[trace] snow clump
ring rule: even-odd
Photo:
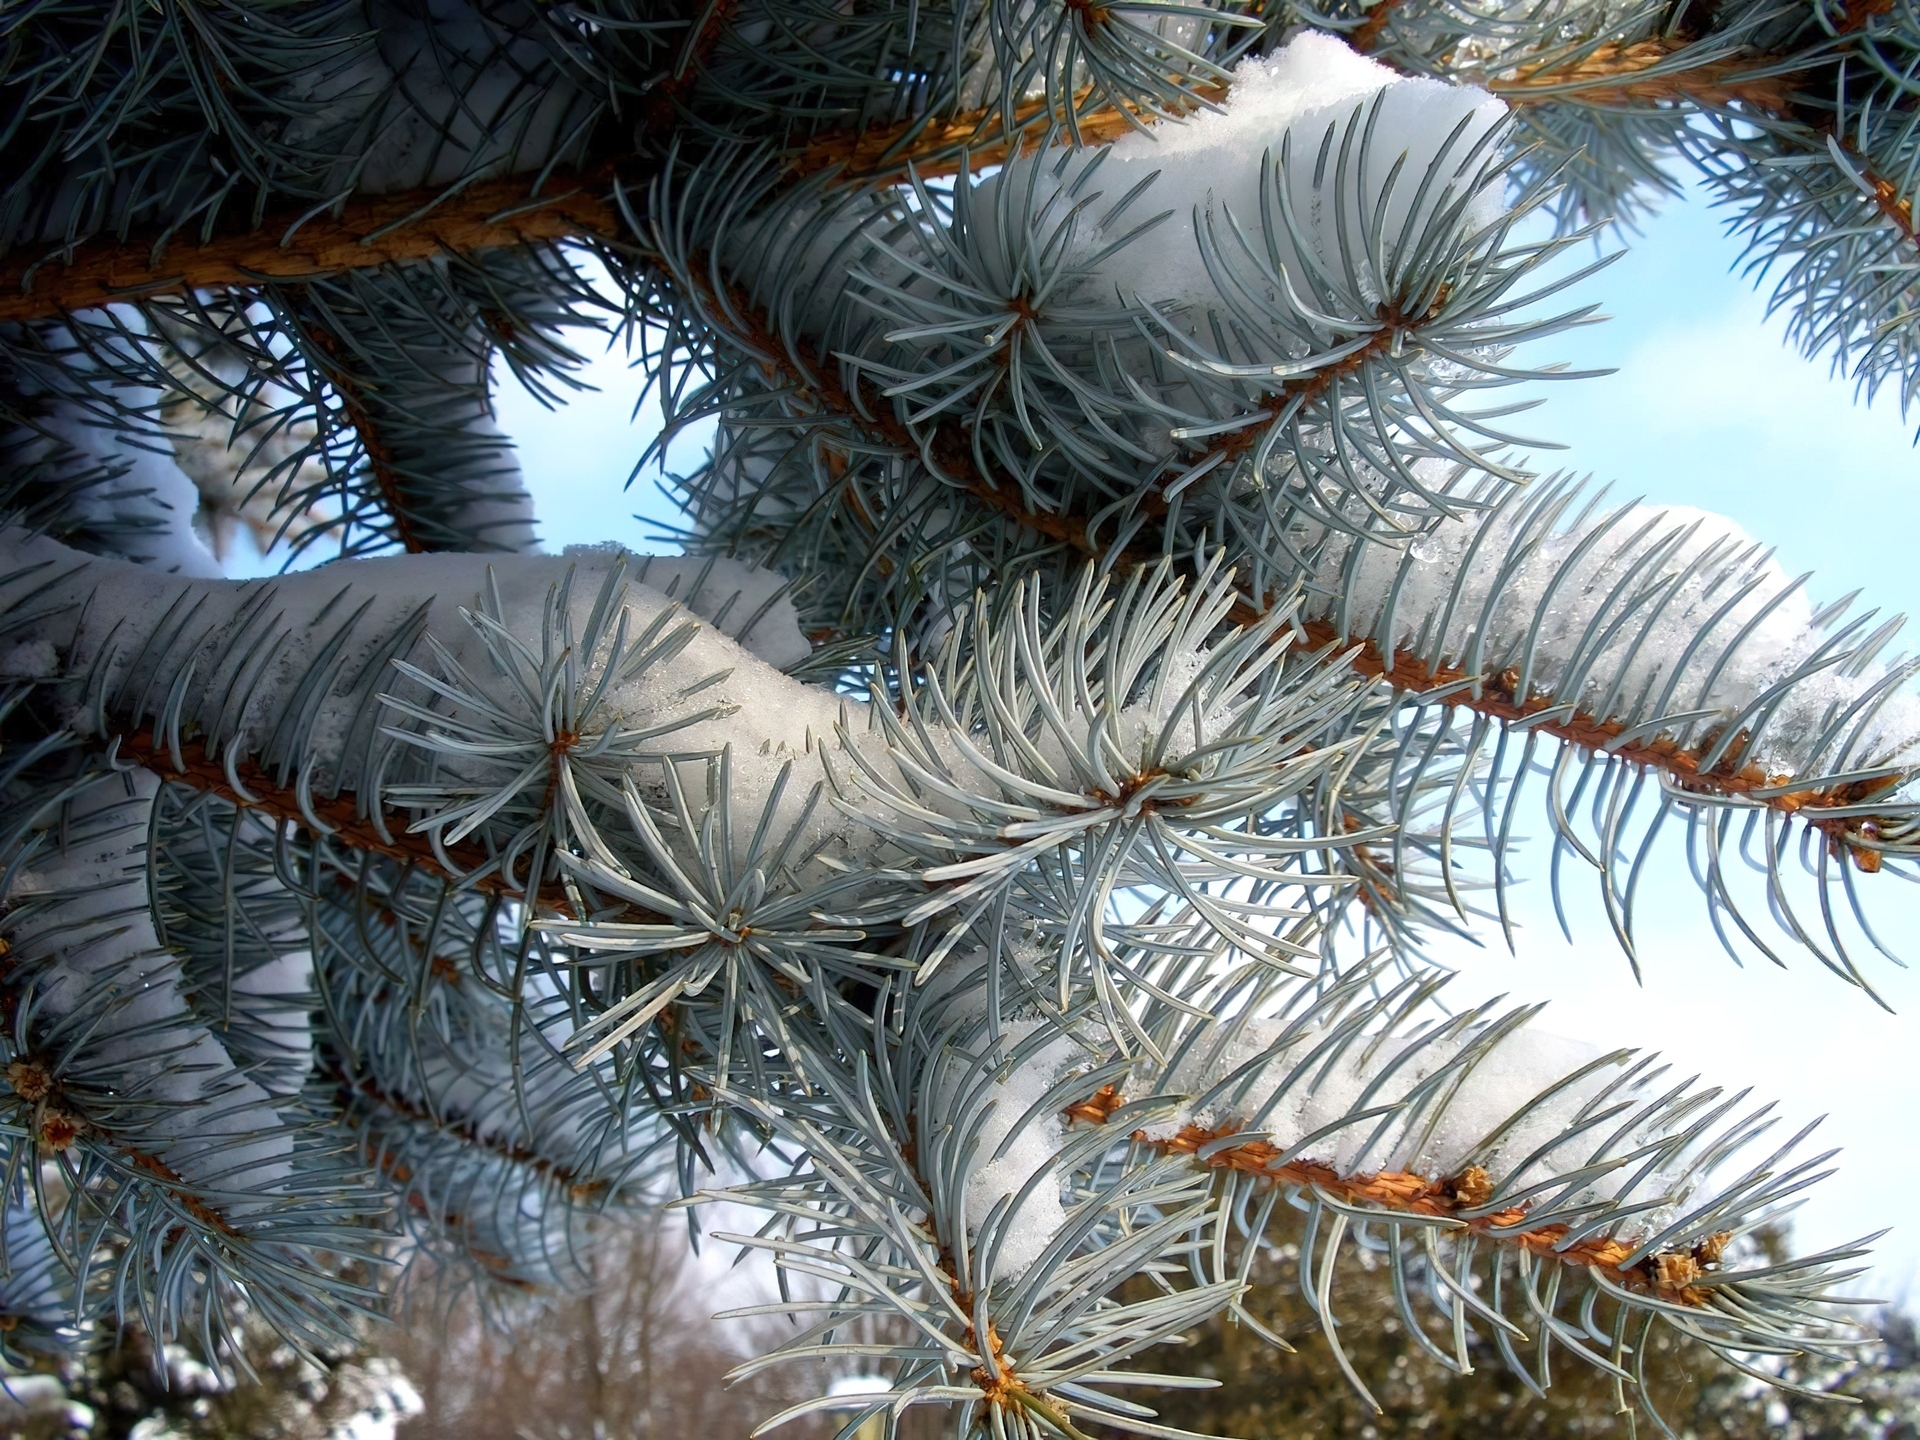
[[[1095,263],[1096,289],[1123,299],[1206,307],[1218,304],[1218,291],[1200,250],[1207,222],[1254,234],[1261,222],[1262,177],[1286,155],[1287,200],[1311,255],[1298,254],[1277,211],[1268,227],[1280,263],[1302,297],[1309,293],[1308,276],[1324,270],[1344,273],[1342,227],[1349,237],[1368,232],[1378,220],[1389,238],[1426,225],[1473,184],[1508,107],[1483,89],[1421,77],[1404,77],[1326,34],[1306,31],[1270,57],[1248,56],[1235,70],[1223,108],[1137,132],[1067,164],[1056,183],[1066,191],[1097,165],[1089,185],[1109,202],[1089,209],[1098,218],[1137,186],[1152,180],[1147,192],[1113,220],[1084,229],[1076,248],[1089,259],[1159,212],[1172,212],[1150,239],[1121,247]],[[1332,168],[1315,185],[1316,160],[1330,130],[1337,156],[1340,130],[1357,116],[1360,127],[1372,126],[1372,145],[1363,178],[1336,196]],[[1456,223],[1469,236],[1498,220],[1505,206],[1498,178],[1474,191]],[[1057,152],[1009,166],[998,183],[1023,185],[1026,167],[1058,165]],[[1422,192],[1418,180],[1438,167],[1450,178]]]

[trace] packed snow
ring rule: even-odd
[[[1016,1195],[1036,1175],[1051,1168],[1065,1138],[1064,1124],[1058,1112],[1049,1110],[1017,1130],[1020,1121],[1070,1069],[1087,1062],[1086,1050],[1069,1036],[1060,1035],[1006,1071],[989,1088],[991,1111],[980,1128],[965,1189],[966,1223],[976,1234],[1002,1199]],[[1061,1182],[1040,1184],[1006,1217],[995,1269],[999,1276],[1013,1279],[1030,1267],[1065,1222]],[[1011,1050],[1043,1029],[1042,1021],[1015,1021],[1003,1028]],[[937,1104],[928,1113],[939,1114],[945,1109]]]
[[[1172,212],[1150,238],[1121,248],[1096,263],[1091,288],[1121,298],[1206,307],[1218,304],[1218,290],[1200,251],[1207,224],[1236,224],[1251,238],[1260,234],[1263,177],[1284,155],[1285,195],[1307,251],[1297,250],[1277,209],[1265,231],[1297,294],[1307,296],[1311,275],[1346,273],[1341,232],[1365,235],[1378,223],[1388,238],[1426,227],[1476,181],[1486,142],[1503,125],[1508,107],[1483,90],[1422,77],[1404,77],[1325,33],[1306,31],[1268,57],[1248,56],[1235,70],[1223,108],[1137,132],[1068,165],[1057,182],[1062,191],[1098,191],[1105,202],[1090,209],[1097,216],[1152,177],[1147,192],[1120,215],[1091,225],[1077,240],[1078,251],[1090,259],[1160,211]],[[1342,129],[1354,120],[1373,131],[1368,162],[1351,188],[1336,193],[1332,166],[1316,184],[1319,150],[1331,130],[1336,158]],[[1470,236],[1498,219],[1504,204],[1498,179],[1474,191],[1455,227]],[[1054,168],[1056,156],[1046,154],[1011,166],[984,186],[1024,186],[1028,167]],[[1421,180],[1438,166],[1451,178],[1417,196]],[[1368,276],[1367,301],[1381,298],[1380,277]]]
[[[510,695],[469,616],[497,604],[499,624],[536,654],[558,589],[571,575],[570,617],[578,634],[610,574],[624,566],[626,626],[630,642],[677,604],[632,576],[643,562],[670,584],[708,564],[680,559],[643,561],[612,548],[557,557],[432,554],[366,560],[256,581],[187,580],[133,565],[76,554],[51,540],[0,531],[0,577],[19,572],[22,587],[51,579],[39,603],[72,607],[36,630],[36,639],[54,644],[68,673],[83,673],[110,648],[101,676],[109,685],[126,680],[143,657],[140,643],[170,616],[192,613],[200,641],[181,643],[170,664],[196,667],[181,715],[251,756],[277,728],[284,707],[326,669],[325,650],[340,623],[360,610],[307,731],[317,789],[339,779],[351,789],[365,754],[347,755],[348,737],[400,678],[374,662],[415,619],[442,649],[438,655],[422,640],[401,658],[437,675],[449,660],[481,688],[484,709]],[[843,721],[851,737],[865,737],[864,704],[793,679],[681,605],[664,629],[691,626],[691,638],[677,653],[606,689],[597,725],[626,732],[658,731],[634,753],[678,760],[693,794],[704,793],[704,758],[731,746],[735,796],[758,804],[790,761],[803,766],[786,791],[776,821],[793,823],[805,807],[823,746],[836,746]],[[717,561],[695,602],[736,630],[752,621],[751,641],[779,660],[792,659],[802,639],[783,600],[761,611],[777,586],[772,576]],[[828,804],[812,806],[810,841],[849,831],[849,822]],[[213,712],[241,674],[254,688],[238,717]],[[252,641],[265,625],[280,642],[263,664]],[[94,728],[90,709],[76,704],[68,722],[83,734]],[[736,835],[744,846],[753,828],[739,825]],[[463,713],[455,702],[442,702],[452,719]],[[583,669],[597,678],[602,660]]]
[[[996,298],[1066,308],[1077,316],[1151,304],[1168,322],[1208,337],[1207,311],[1224,325],[1245,327],[1249,315],[1283,316],[1261,343],[1286,350],[1282,371],[1311,353],[1324,355],[1377,324],[1382,297],[1399,290],[1401,261],[1470,250],[1504,212],[1504,181],[1496,162],[1508,107],[1484,90],[1398,74],[1325,34],[1306,31],[1267,57],[1248,56],[1234,69],[1225,102],[1098,147],[1044,149],[977,180],[964,200],[971,223],[915,241],[890,222],[922,207],[883,192],[857,197],[802,192],[794,204],[739,232],[727,260],[750,285],[772,274],[794,277],[808,301],[801,327],[837,349],[841,326],[866,324],[869,304],[892,316],[900,304],[879,292],[846,306],[877,282],[919,297],[927,323],[886,334],[887,342],[933,345],[969,308],[981,306],[981,327],[1011,328]],[[1364,161],[1342,150],[1368,138]],[[1328,308],[1341,312],[1330,327],[1320,317]]]
[[[30,443],[20,454],[24,463],[53,453],[55,445],[67,445],[81,458],[62,467],[72,474],[85,467],[113,473],[116,477],[81,492],[72,504],[76,517],[117,535],[129,558],[156,569],[189,577],[216,577],[222,573],[219,563],[193,526],[202,498],[193,480],[182,470],[162,437],[106,427],[95,412],[73,400],[53,400],[37,423],[47,438]],[[162,397],[158,389],[122,395],[124,405],[156,410]],[[130,520],[142,528],[120,530]]]
[[[802,633],[789,580],[774,569],[753,566],[729,556],[634,556],[634,578],[684,607],[738,642],[744,649],[777,669],[788,669],[811,654],[811,644]],[[618,551],[617,545],[594,547],[570,546],[562,553],[569,556]]]

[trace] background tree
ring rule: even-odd
[[[726,1328],[711,1321],[711,1294],[724,1277],[713,1264],[694,1263],[680,1218],[651,1216],[599,1238],[589,1258],[587,1283],[578,1293],[538,1301],[506,1327],[490,1325],[470,1292],[442,1297],[430,1283],[407,1298],[405,1327],[379,1332],[373,1341],[420,1389],[422,1410],[401,1433],[402,1440],[520,1440],[525,1435],[547,1440],[749,1434],[763,1417],[811,1395],[814,1376],[776,1373],[731,1389],[725,1379],[757,1340],[778,1343],[778,1322]],[[829,1437],[839,1427],[824,1415],[795,1433]]]
[[[1750,1097],[1683,1082],[1657,1058],[1558,1043],[1525,1012],[1449,1008],[1423,939],[1506,918],[1510,853],[1545,822],[1557,886],[1589,868],[1630,959],[1638,878],[1678,844],[1728,945],[1805,950],[1869,994],[1870,895],[1913,871],[1916,708],[1891,621],[1812,601],[1760,545],[1716,517],[1610,502],[1533,468],[1507,424],[1514,346],[1566,327],[1540,266],[1692,164],[1731,202],[1810,352],[1908,394],[1916,14],[1905,4],[1455,5],[957,3],[46,3],[7,11],[0,592],[7,1136],[4,1342],[17,1357],[64,1350],[120,1323],[227,1365],[245,1350],[240,1316],[315,1356],[386,1302],[388,1261],[427,1257],[497,1311],[531,1290],[590,1291],[596,1226],[719,1186],[766,1219],[734,1242],[771,1257],[790,1329],[741,1373],[831,1359],[886,1374],[885,1425],[915,1410],[994,1436],[1165,1431],[1135,1387],[1188,1385],[1168,1341],[1216,1315],[1276,1339],[1246,1301],[1283,1201],[1307,1207],[1295,1265],[1338,1370],[1369,1396],[1339,1333],[1334,1273],[1356,1245],[1384,1256],[1402,1335],[1462,1373],[1487,1346],[1536,1385],[1588,1365],[1628,1411],[1670,1342],[1791,1387],[1781,1355],[1845,1356],[1847,1251],[1771,1257],[1753,1236],[1825,1170]],[[682,483],[686,557],[537,553],[533,513],[489,398],[502,372],[564,400],[572,331],[630,332],[668,428],[717,421],[710,458]],[[218,516],[275,528],[313,568],[243,585],[218,578]],[[246,450],[244,494],[195,474],[197,447],[219,434]]]
[[[6,1375],[0,1433],[12,1440],[392,1440],[401,1424],[420,1410],[420,1398],[395,1361],[356,1344],[338,1344],[318,1356],[301,1356],[265,1327],[237,1319],[238,1344],[217,1357],[220,1370],[199,1361],[188,1346],[177,1341],[158,1349],[138,1326],[127,1327],[114,1341],[71,1356],[55,1368]]]

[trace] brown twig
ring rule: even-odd
[[[971,444],[958,422],[944,421],[923,434],[913,430],[884,402],[872,405],[859,402],[807,342],[779,336],[738,287],[730,287],[723,300],[702,276],[712,272],[705,256],[697,255],[676,281],[699,301],[710,322],[760,357],[763,367],[785,379],[796,398],[830,418],[855,425],[871,441],[908,455],[918,455],[932,468],[976,500],[1035,533],[1089,554],[1097,553],[1084,523],[1072,516],[1034,509],[1010,488],[997,485],[976,465]],[[723,309],[732,315],[732,321],[720,319]]]
[[[511,1257],[473,1244],[471,1220],[457,1211],[443,1210],[437,1216],[426,1198],[412,1184],[414,1171],[392,1150],[363,1139],[360,1151],[370,1163],[395,1186],[403,1187],[405,1202],[413,1213],[450,1231],[465,1232],[462,1242],[466,1252],[497,1283],[526,1292],[536,1291],[540,1287],[514,1273],[515,1265]]]
[[[1706,1304],[1710,1287],[1707,1267],[1718,1262],[1729,1236],[1712,1235],[1688,1251],[1657,1254],[1626,1264],[1636,1246],[1611,1237],[1588,1238],[1561,1249],[1570,1229],[1560,1222],[1526,1228],[1526,1206],[1469,1216],[1463,1212],[1479,1210],[1492,1198],[1491,1178],[1483,1168],[1469,1165],[1459,1176],[1435,1178],[1408,1172],[1380,1172],[1344,1175],[1329,1165],[1300,1158],[1276,1165],[1286,1151],[1263,1139],[1217,1149],[1198,1164],[1251,1175],[1273,1184],[1321,1191],[1336,1200],[1391,1213],[1457,1219],[1467,1228],[1487,1238],[1572,1267],[1597,1270],[1615,1285],[1690,1306]],[[1132,1141],[1163,1155],[1196,1155],[1200,1149],[1233,1135],[1239,1127],[1231,1124],[1214,1129],[1187,1124],[1172,1138],[1151,1139],[1142,1130],[1132,1133]],[[1063,1113],[1076,1122],[1105,1124],[1123,1100],[1109,1086]]]
[[[481,1132],[475,1124],[453,1124],[420,1104],[382,1088],[371,1078],[356,1079],[336,1065],[329,1067],[339,1093],[342,1109],[365,1106],[368,1101],[417,1123],[425,1125],[473,1149],[480,1150],[531,1171],[561,1187],[576,1201],[594,1198],[606,1190],[609,1182],[601,1178],[582,1180],[576,1171],[525,1146],[508,1144]]]
[[[1401,0],[1376,0],[1362,24],[1348,34],[1347,38],[1349,45],[1363,53],[1370,53],[1378,42],[1386,26]]]
[[[310,205],[270,216],[252,229],[189,243],[172,226],[132,238],[87,240],[35,254],[15,254],[0,263],[0,321],[37,320],[144,296],[302,280],[443,255],[466,255],[531,243],[622,235],[621,218],[608,193],[617,175],[643,161],[638,155],[581,172],[546,175],[541,196],[532,195],[527,176],[501,176],[454,189],[438,186],[350,199],[333,214],[312,215]],[[715,0],[699,33],[689,39],[676,69],[649,92],[642,119],[653,127],[671,122],[732,17],[737,0]]]
[[[1878,172],[1847,135],[1835,133],[1831,127],[1823,127],[1819,132],[1823,145],[1828,137],[1832,137],[1853,162],[1868,187],[1868,196],[1877,212],[1897,230],[1909,245],[1920,248],[1920,230],[1916,229],[1911,200],[1901,196],[1896,185]]]
[[[185,1178],[152,1154],[115,1141],[111,1131],[90,1122],[72,1108],[71,1097],[64,1094],[45,1062],[34,1058],[12,1061],[5,1075],[15,1095],[32,1107],[33,1122],[30,1129],[44,1149],[57,1153],[68,1150],[85,1135],[98,1135],[104,1148],[113,1149],[138,1170],[160,1181],[186,1212],[217,1233],[230,1238],[241,1238],[242,1234],[224,1215],[193,1192]]]
[[[957,1308],[965,1318],[960,1344],[982,1360],[968,1374],[989,1404],[1009,1408],[1043,1404],[1019,1376],[1005,1352],[1005,1345],[990,1315],[987,1321],[985,1346],[981,1342],[972,1318],[976,1297],[962,1281],[952,1247],[937,1232],[930,1217],[919,1225],[937,1248],[934,1265]],[[927,1184],[917,1164],[917,1123],[914,1113],[907,1114],[908,1136],[896,1142],[900,1153],[924,1191]],[[1112,1092],[1113,1086],[1106,1086],[1100,1095]]]
[[[533,197],[523,176],[482,181],[450,193],[441,187],[348,201],[337,215],[270,217],[256,229],[190,244],[162,232],[127,241],[87,241],[45,253],[11,256],[0,266],[0,321],[35,320],[142,296],[303,280],[441,255],[464,255],[524,244],[621,233],[620,218],[607,196],[614,174],[610,166],[588,175],[550,177],[545,196]]]
[[[1714,60],[1681,68],[1659,70],[1690,42],[1663,39],[1601,46],[1574,59],[1519,68],[1512,76],[1484,80],[1485,87],[1513,106],[1568,102],[1584,104],[1690,104],[1715,108],[1738,104],[1778,117],[1789,113],[1794,89],[1790,77],[1780,72],[1777,57],[1760,57],[1750,60]]]
[[[180,745],[181,765],[176,766],[169,747],[148,731],[120,735],[118,753],[154,771],[161,779],[181,783],[283,824],[314,832],[307,811],[323,825],[325,835],[355,849],[384,856],[456,884],[490,895],[520,897],[519,889],[509,884],[491,865],[490,857],[478,846],[464,842],[441,846],[443,852],[460,870],[448,870],[427,835],[402,830],[383,838],[350,792],[332,796],[312,795],[304,810],[293,790],[253,760],[236,760],[233,770],[247,793],[243,794],[229,783],[222,762],[207,757],[190,744]],[[541,907],[560,914],[568,913],[565,893],[558,885],[542,886],[538,899]]]
[[[1071,512],[1042,510],[1029,506],[1013,487],[996,484],[977,464],[966,426],[948,417],[919,432],[903,422],[889,405],[851,394],[808,343],[779,335],[738,286],[727,289],[726,306],[704,277],[713,272],[707,256],[697,253],[677,281],[697,298],[710,321],[760,357],[763,367],[786,382],[797,399],[860,429],[869,440],[907,454],[919,454],[937,474],[957,483],[972,499],[1034,533],[1091,557],[1104,555],[1120,566],[1145,562],[1147,556],[1123,550],[1112,555],[1098,542],[1090,521]],[[1405,327],[1430,320],[1447,301],[1444,287],[1424,316],[1409,319],[1391,304],[1380,308],[1378,333],[1357,352],[1306,376],[1289,380],[1244,424],[1216,439],[1209,455],[1231,460],[1252,447],[1267,426],[1293,407],[1318,399],[1339,380],[1354,374],[1389,349]],[[1135,499],[1139,508],[1152,515],[1165,515],[1168,504],[1151,486]]]
[[[1108,144],[1162,118],[1157,112],[1136,106],[1104,105],[1083,114],[1076,113],[1092,92],[1088,87],[1074,97],[1076,115],[1071,130],[1045,99],[1016,106],[1010,131],[999,106],[992,106],[959,112],[944,120],[916,120],[852,131],[834,131],[815,138],[795,154],[790,164],[795,173],[808,174],[839,165],[851,175],[869,179],[904,175],[910,165],[925,178],[946,177],[958,173],[963,149],[970,169],[1001,164],[1042,143],[1048,134],[1077,135],[1079,144],[1090,147]],[[1191,111],[1222,103],[1229,87],[1216,83],[1193,86]]]
[[[1627,725],[1578,712],[1563,719],[1534,722],[1530,728],[1580,748],[1611,753],[1626,763],[1662,772],[1676,787],[1706,796],[1745,797],[1791,783],[1792,777],[1770,772],[1753,762],[1733,768],[1739,746],[1728,747],[1729,763],[1704,770],[1705,749],[1660,736],[1618,744]],[[1346,662],[1358,673],[1412,694],[1460,686],[1475,678],[1457,666],[1432,666],[1405,649],[1386,655],[1370,640],[1351,645]],[[1563,704],[1549,695],[1520,696],[1513,691],[1519,676],[1512,671],[1481,677],[1473,688],[1455,690],[1442,703],[1505,722],[1528,720]],[[1891,779],[1851,783],[1831,790],[1805,789],[1760,797],[1753,802],[1790,816],[1821,806],[1854,805],[1895,784]],[[1809,814],[1808,821],[1827,835],[1834,852],[1848,852],[1861,870],[1878,871],[1880,854],[1870,843],[1874,821],[1857,819],[1824,820]],[[1297,625],[1303,644],[1314,649],[1332,649],[1351,644],[1330,622],[1309,619]],[[1249,605],[1241,623],[1258,615]]]
[[[369,413],[359,381],[346,368],[344,343],[315,316],[309,313],[302,318],[301,331],[327,362],[323,367],[328,384],[339,397],[343,415],[356,434],[396,537],[408,554],[424,553],[428,548],[419,537],[408,512],[392,451]]]
[[[221,1213],[192,1193],[183,1177],[152,1155],[128,1148],[122,1148],[121,1152],[137,1168],[160,1181],[185,1211],[202,1224],[229,1238],[240,1238],[242,1234]]]
[[[670,125],[678,116],[682,101],[701,77],[706,63],[720,40],[737,6],[738,0],[710,0],[710,7],[698,32],[690,36],[679,53],[674,70],[649,91],[641,116],[643,124],[648,130]]]

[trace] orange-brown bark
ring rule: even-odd
[[[1234,1170],[1278,1185],[1319,1190],[1337,1201],[1391,1213],[1457,1219],[1468,1228],[1497,1242],[1523,1249],[1542,1259],[1599,1272],[1617,1286],[1658,1295],[1662,1299],[1689,1305],[1706,1304],[1709,1288],[1701,1283],[1723,1252],[1727,1236],[1713,1235],[1690,1251],[1664,1253],[1626,1264],[1636,1247],[1613,1237],[1592,1237],[1561,1248],[1570,1228],[1557,1222],[1528,1228],[1524,1205],[1467,1217],[1491,1199],[1492,1187],[1486,1171],[1474,1165],[1455,1177],[1429,1177],[1401,1171],[1344,1175],[1324,1163],[1297,1159],[1278,1164],[1285,1151],[1262,1139],[1218,1149],[1199,1162],[1212,1169]],[[1152,1139],[1137,1131],[1130,1138],[1157,1153],[1190,1155],[1235,1133],[1235,1126],[1211,1129],[1188,1124],[1170,1139]],[[1107,1087],[1089,1101],[1068,1108],[1066,1115],[1084,1123],[1102,1123],[1121,1100]]]
[[[124,1149],[120,1152],[138,1169],[160,1181],[186,1211],[202,1224],[229,1238],[237,1238],[242,1234],[226,1218],[187,1189],[185,1179],[156,1157],[136,1150]]]
[[[1839,146],[1847,155],[1867,187],[1868,195],[1880,216],[1899,232],[1908,245],[1920,248],[1920,230],[1916,229],[1911,199],[1902,196],[1897,185],[1879,172],[1846,134],[1835,137]],[[1829,127],[1819,132],[1823,140],[1833,133]]]
[[[1568,718],[1535,723],[1532,728],[1582,748],[1597,751],[1607,749],[1627,763],[1663,772],[1679,788],[1706,795],[1744,796],[1792,782],[1792,777],[1768,772],[1756,764],[1702,769],[1703,751],[1661,736],[1615,744],[1627,726],[1578,713]],[[1465,670],[1445,664],[1433,669],[1406,650],[1384,655],[1373,641],[1354,645],[1347,662],[1359,673],[1413,694],[1458,685],[1472,678]],[[1512,692],[1518,677],[1509,672],[1481,679],[1477,692],[1463,689],[1448,697],[1444,703],[1507,722],[1527,719],[1559,706],[1554,697],[1541,695],[1521,697]],[[1893,785],[1893,781],[1858,782],[1831,790],[1801,789],[1755,801],[1784,814],[1796,814],[1811,806],[1856,804]],[[1835,850],[1850,853],[1861,870],[1879,870],[1880,856],[1870,843],[1876,832],[1872,820],[1810,820],[1827,835]],[[1311,619],[1298,625],[1303,642],[1315,649],[1340,646],[1344,640],[1331,623]]]
[[[963,147],[970,170],[1000,164],[1043,141],[1049,133],[1069,134],[1065,121],[1050,112],[1044,99],[1016,106],[1013,127],[1007,129],[998,106],[959,112],[946,120],[908,122],[823,134],[796,154],[792,163],[797,173],[810,173],[837,165],[858,176],[904,175],[911,164],[924,177],[943,177],[958,173]],[[1161,117],[1152,111],[1108,105],[1077,116],[1073,127],[1083,146],[1098,146],[1112,142]],[[1195,108],[1223,101],[1228,90],[1224,84],[1194,86]],[[1090,93],[1084,90],[1075,97],[1077,110]]]
[[[208,758],[189,742],[180,746],[182,764],[176,767],[169,747],[148,731],[120,735],[118,754],[156,772],[160,777],[221,798],[241,808],[312,833],[313,827],[294,792],[253,760],[236,760],[234,769],[247,793],[243,795],[228,782],[222,762]],[[462,876],[446,870],[426,835],[401,830],[384,839],[369,818],[360,815],[357,800],[350,792],[335,796],[311,795],[308,808],[332,838],[347,846],[396,860],[457,884]],[[490,863],[482,848],[465,842],[442,846],[447,857],[469,874]],[[496,871],[470,882],[472,888],[486,894],[519,895]],[[539,897],[541,907],[565,914],[566,898],[558,886],[543,887]]]
[[[1553,103],[1608,104],[1689,104],[1716,108],[1737,104],[1777,116],[1789,112],[1794,87],[1790,76],[1776,73],[1778,62],[1765,57],[1752,60],[1715,60],[1655,74],[1651,73],[1685,47],[1680,40],[1647,40],[1624,45],[1606,45],[1573,60],[1521,68],[1513,76],[1485,80],[1486,87],[1513,106]]]
[[[160,1181],[186,1212],[216,1232],[234,1239],[242,1234],[223,1215],[191,1191],[185,1179],[156,1156],[115,1141],[111,1133],[93,1124],[70,1108],[70,1101],[58,1096],[59,1087],[43,1063],[33,1060],[13,1061],[6,1074],[14,1093],[32,1106],[33,1123],[30,1128],[44,1149],[57,1154],[68,1150],[85,1135],[96,1135],[104,1148],[114,1150],[138,1170]]]
[[[520,898],[522,892],[493,869],[472,878],[492,863],[484,848],[471,842],[445,843],[437,851],[427,835],[400,829],[384,839],[369,819],[360,815],[357,799],[351,792],[329,797],[311,794],[307,807],[326,829],[326,835],[348,847],[383,856],[481,894]],[[244,796],[229,783],[222,763],[208,758],[188,742],[180,746],[182,766],[175,766],[170,749],[149,731],[119,735],[119,754],[144,766],[165,779],[223,799],[241,808],[312,834],[314,829],[294,792],[254,761],[237,759],[233,769],[247,792]],[[534,903],[538,913],[566,918],[574,913],[564,885],[550,881],[540,886]],[[662,917],[641,907],[628,905],[618,918],[638,923],[658,922]],[[450,871],[440,858],[443,853],[458,869]]]
[[[1401,0],[1378,0],[1367,12],[1365,20],[1347,36],[1348,42],[1356,49],[1364,53],[1370,53],[1377,44],[1388,23]]]
[[[295,226],[298,215],[271,217],[256,230],[196,242],[152,236],[83,242],[65,251],[15,253],[0,263],[0,321],[34,320],[144,295],[301,280],[446,254],[470,254],[532,242],[619,234],[619,216],[607,196],[613,173],[609,170],[590,175],[550,177],[545,198],[531,198],[526,178],[510,177],[476,183],[450,195],[435,189],[350,200],[337,215],[322,215]]]

